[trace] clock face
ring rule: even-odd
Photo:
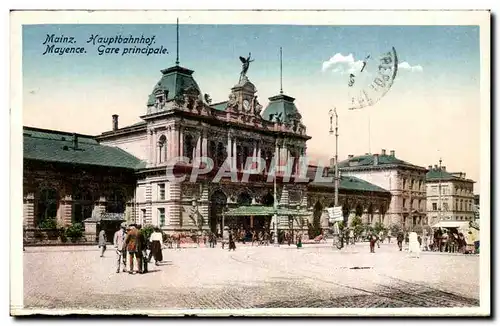
[[[388,92],[392,85],[396,76],[398,61],[396,51],[393,47],[391,50],[378,55],[369,55],[363,60],[363,64],[360,70],[351,73],[348,77],[348,108],[352,110],[374,105]]]
[[[248,100],[244,100],[243,103],[243,108],[245,112],[248,112],[250,108],[250,104]]]

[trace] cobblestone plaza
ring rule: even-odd
[[[399,252],[396,244],[382,244],[375,254],[369,254],[368,243],[360,243],[341,250],[332,249],[331,244],[310,244],[299,250],[292,246],[271,247],[254,247],[240,244],[233,253],[219,248],[195,248],[163,249],[164,261],[162,265],[149,264],[149,274],[115,273],[116,256],[113,249],[106,251],[104,258],[100,258],[98,248],[91,246],[59,247],[28,247],[24,253],[24,303],[26,309],[55,309],[59,310],[102,309],[124,310],[209,309],[300,308],[436,307],[479,307],[479,256],[425,252],[418,258],[409,257],[407,251]]]

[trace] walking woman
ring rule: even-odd
[[[160,262],[163,260],[162,251],[162,244],[163,236],[159,228],[154,228],[154,232],[151,234],[150,239],[150,251],[148,259],[148,262],[150,262],[152,257],[154,257],[155,261],[155,265],[159,265],[159,261]]]

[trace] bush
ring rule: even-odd
[[[57,229],[57,222],[55,218],[46,218],[42,220],[39,226],[42,229]]]
[[[360,216],[354,216],[354,217],[351,222],[351,227],[353,228],[354,234],[354,235],[356,238],[360,236],[363,232],[365,228],[362,223],[362,220]]]
[[[396,224],[392,224],[389,228],[391,230],[391,234],[394,236],[398,236],[396,235],[402,231],[402,230],[400,225]]]
[[[387,233],[387,229],[386,228],[383,224],[384,223],[378,222],[376,222],[374,227],[373,229],[376,233],[377,235],[380,234],[381,231],[385,233]]]
[[[84,229],[81,223],[75,223],[66,229],[65,234],[65,236],[69,238],[73,241],[75,241],[79,239],[83,236]]]

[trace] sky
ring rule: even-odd
[[[231,87],[238,82],[241,65],[238,57],[250,54],[255,61],[251,63],[247,76],[257,89],[260,103],[265,107],[269,97],[279,94],[280,86],[279,48],[283,47],[283,91],[294,98],[311,139],[307,144],[308,156],[326,162],[335,152],[335,139],[330,134],[329,110],[336,107],[339,119],[339,159],[345,159],[350,154],[380,153],[381,149],[394,150],[398,158],[420,166],[435,165],[441,157],[448,171],[460,171],[476,181],[475,192],[479,193],[480,141],[480,69],[479,26],[322,26],[280,25],[181,25],[179,43],[180,65],[195,71],[194,76],[203,93],[207,93],[216,102],[227,100]],[[138,122],[146,110],[146,100],[161,76],[160,70],[176,64],[176,25],[80,25],[23,25],[23,125],[96,135],[111,129],[111,114],[118,114],[120,127]],[[361,82],[348,88],[349,73],[357,74],[369,54],[368,67],[372,70],[377,57],[393,48],[397,51],[399,63],[398,72],[390,90],[374,105],[358,110],[348,110],[348,99]],[[169,52],[163,55],[121,55],[122,44],[119,54],[99,54],[97,45],[87,42],[91,36],[155,37],[154,47],[164,46]],[[45,54],[47,35],[74,37],[74,44],[52,43],[55,47],[85,47],[86,54]]]

